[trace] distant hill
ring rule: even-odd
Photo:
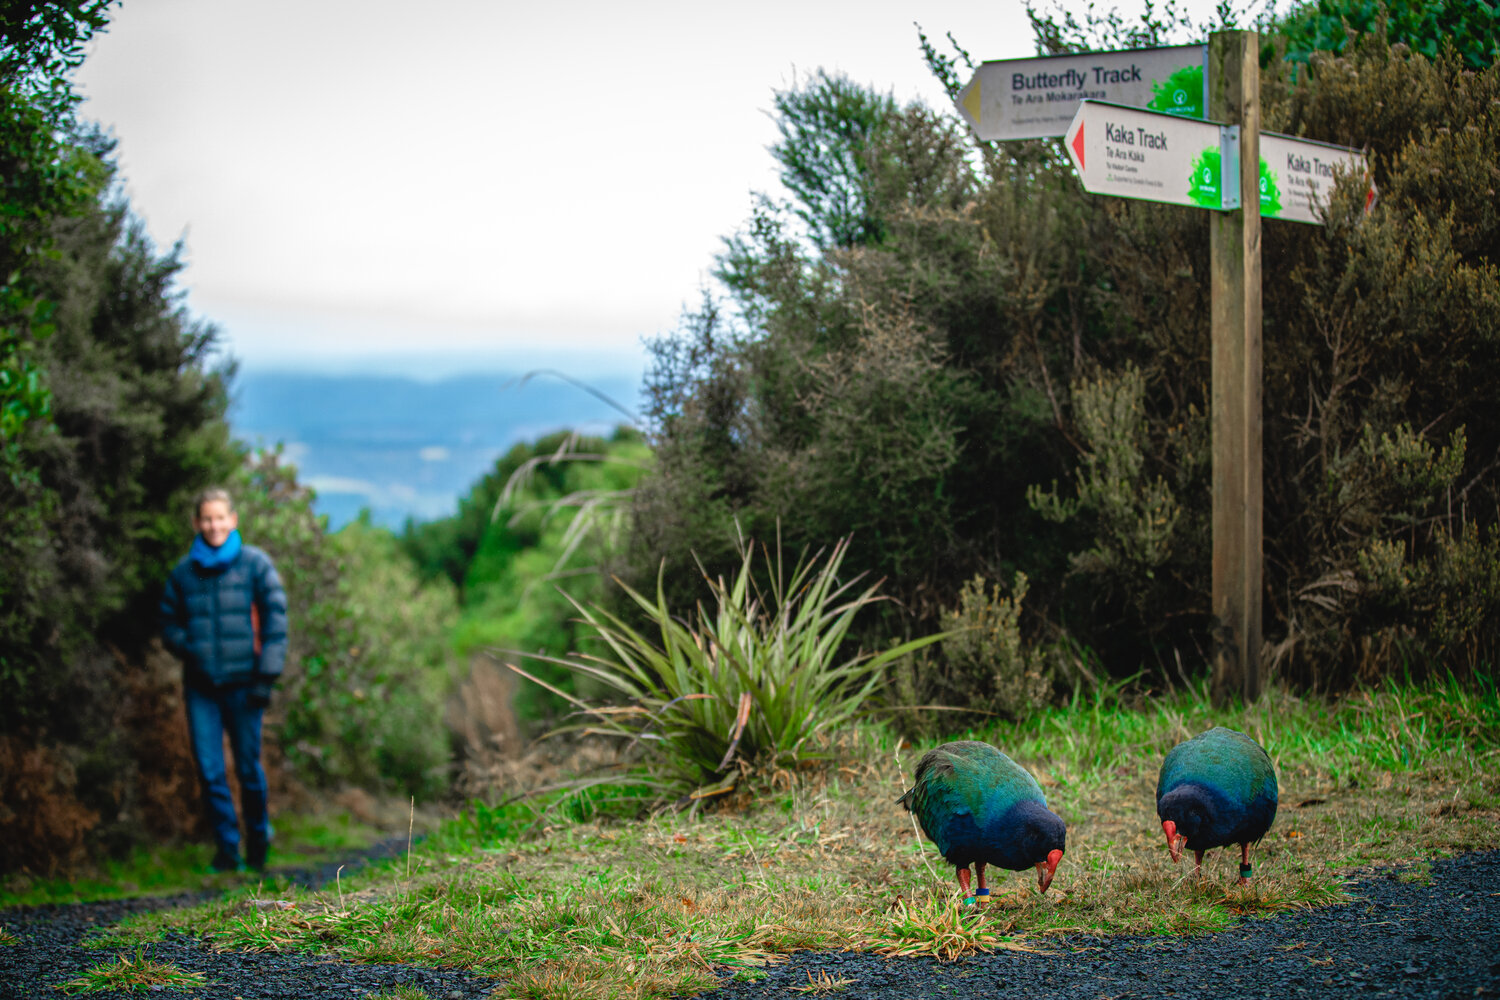
[[[552,376],[538,375],[522,384],[518,375],[488,374],[429,381],[372,375],[329,375],[267,372],[241,374],[236,380],[228,419],[235,435],[254,447],[284,443],[286,458],[298,467],[300,480],[317,490],[317,508],[336,529],[368,506],[376,523],[398,528],[409,515],[421,520],[453,513],[458,499],[511,446],[564,427],[600,433],[626,420],[618,411],[581,388]],[[639,379],[623,377],[590,380],[587,385],[631,410],[638,409]]]

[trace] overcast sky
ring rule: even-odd
[[[111,128],[131,203],[161,246],[185,238],[190,309],[222,326],[226,347],[249,369],[400,370],[423,375],[559,363],[581,376],[641,368],[641,339],[673,328],[684,304],[694,304],[721,239],[746,220],[753,190],[773,191],[771,93],[820,66],[936,106],[947,102],[921,60],[914,18],[937,40],[949,31],[980,60],[1033,55],[1032,36],[1020,0],[657,2],[516,3],[479,0],[125,0],[77,75],[84,115]],[[1203,21],[1213,0],[1191,0],[1185,7]],[[1140,3],[1122,0],[1121,12],[1136,14]]]

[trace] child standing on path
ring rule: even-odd
[[[223,749],[225,732],[229,735],[246,827],[246,861],[253,870],[263,870],[272,833],[267,810],[267,782],[260,758],[262,716],[283,668],[287,642],[286,596],[272,560],[262,550],[242,543],[230,494],[220,488],[202,492],[194,505],[193,525],[198,533],[187,556],[176,565],[166,581],[160,609],[164,645],[184,663],[184,694],[192,750],[203,789],[204,803],[216,837],[215,871],[232,871],[240,868],[240,829],[229,787]]]

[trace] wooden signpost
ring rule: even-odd
[[[1239,208],[1210,215],[1212,512],[1212,604],[1215,623],[1212,698],[1222,704],[1237,687],[1249,705],[1261,694],[1260,650],[1262,635],[1262,361],[1260,127],[1258,36],[1253,30],[1212,33],[1209,44],[1208,115],[1239,129]]]
[[[1049,118],[1013,96],[1020,84],[1076,81],[1112,69],[1116,76],[1138,76],[1147,55],[1180,82],[1190,80],[1193,47],[1079,55],[983,64],[957,102],[982,139],[1061,135],[1086,191],[1210,209],[1212,508],[1212,608],[1215,621],[1212,695],[1219,704],[1236,692],[1252,703],[1261,694],[1262,584],[1262,393],[1261,216],[1319,224],[1334,180],[1340,173],[1366,171],[1364,157],[1358,150],[1260,131],[1258,33],[1249,30],[1212,33],[1206,52],[1205,117],[1094,99],[1095,95],[1057,88],[1077,108],[1069,125],[1059,132],[1055,108]],[[1009,104],[995,95],[1010,80]],[[1151,88],[1160,102],[1163,87]]]

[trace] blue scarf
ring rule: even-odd
[[[240,533],[234,529],[222,545],[217,548],[210,546],[201,535],[195,536],[189,555],[192,561],[202,568],[208,570],[221,569],[234,561],[240,553],[242,545]]]

